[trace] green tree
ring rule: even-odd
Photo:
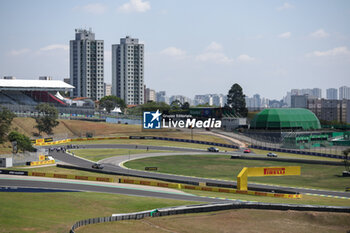
[[[173,110],[177,110],[181,108],[182,105],[180,101],[176,99],[177,100],[172,101],[171,105],[170,103],[170,108]]]
[[[3,143],[6,138],[5,136],[6,136],[10,129],[11,123],[14,118],[16,115],[6,108],[2,107],[2,109],[0,112],[0,143]]]
[[[52,132],[53,128],[57,126],[59,123],[57,120],[58,116],[58,110],[53,106],[46,103],[41,104],[37,105],[36,109],[39,113],[37,117],[34,117],[35,120],[37,124],[34,128],[37,128],[39,132],[39,136],[42,132],[44,132],[48,134],[52,134]]]
[[[190,108],[190,104],[188,102],[184,102],[186,103],[182,104],[181,108],[184,110],[188,110]]]
[[[126,107],[126,105],[124,101],[124,100],[118,97],[112,95],[110,96],[106,96],[100,99],[100,106],[101,108],[105,108],[108,113],[110,113],[115,107],[119,107],[123,112]]]
[[[243,93],[242,87],[239,84],[235,83],[231,88],[228,93],[227,98],[227,105],[235,111],[235,112],[244,117],[246,117],[248,113],[248,109],[246,107],[245,96]]]
[[[31,143],[30,138],[16,131],[12,131],[8,136],[9,141],[12,141],[10,142],[16,141],[17,143],[17,150],[13,151],[16,153],[20,150],[24,152],[24,151],[28,151],[31,152],[35,150]]]

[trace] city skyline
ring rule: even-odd
[[[279,1],[267,2],[253,1],[249,5],[239,1],[223,1],[220,5],[207,0],[200,3],[179,1],[175,2],[161,1],[126,0],[118,2],[110,1],[64,1],[48,3],[44,1],[29,2],[23,1],[0,2],[1,21],[0,26],[4,35],[0,47],[0,76],[14,76],[25,79],[47,75],[59,81],[69,77],[69,41],[75,28],[92,28],[98,39],[105,40],[104,51],[104,81],[111,84],[111,46],[127,35],[137,38],[145,45],[145,73],[144,77],[146,86],[158,90],[166,90],[169,95],[182,95],[189,96],[193,93],[226,93],[233,83],[239,83],[248,97],[257,93],[270,99],[281,99],[290,89],[318,86],[325,94],[328,87],[350,86],[349,80],[350,72],[347,68],[350,62],[350,29],[347,24],[350,18],[350,1],[334,1],[330,4],[326,1]]]

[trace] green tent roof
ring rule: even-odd
[[[320,123],[317,117],[310,110],[299,108],[287,108],[285,109],[265,109],[256,115],[251,122],[250,127],[254,129],[295,129],[312,130],[321,128]]]

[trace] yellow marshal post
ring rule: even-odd
[[[285,166],[283,167],[244,167],[238,175],[237,178],[237,189],[239,190],[246,191],[247,189],[248,181],[248,177],[252,177],[273,176],[282,176],[299,175],[301,174],[301,170],[300,166]]]

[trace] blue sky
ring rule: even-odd
[[[96,1],[74,0],[67,1],[17,0],[7,1],[1,0],[0,5],[0,27],[1,31],[0,56],[0,77],[10,75],[25,79],[36,79],[40,76],[47,75],[59,80],[69,77],[69,40],[74,39],[74,28],[92,28],[96,35],[96,39],[103,39],[105,43],[105,81],[111,84],[111,46],[127,35],[138,38],[145,44],[145,84],[156,91],[165,90],[169,95],[180,94],[193,98],[194,94],[219,93],[226,94],[233,83],[239,83],[243,88],[245,94],[251,96],[257,93],[271,99],[281,99],[291,88],[322,88],[325,97],[325,89],[329,87],[339,88],[344,85],[350,86],[350,1],[273,1],[241,1],[223,0],[217,1],[195,0],[134,0]]]

